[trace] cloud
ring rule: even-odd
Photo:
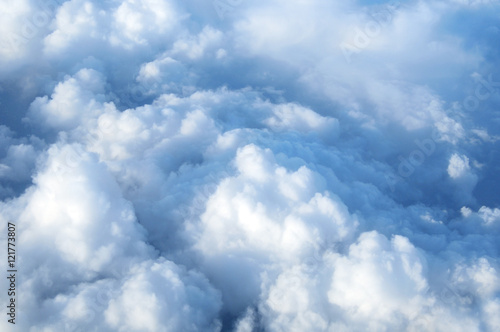
[[[358,322],[364,317],[373,320],[390,321],[395,312],[398,311],[410,320],[417,314],[422,304],[422,296],[428,287],[425,275],[425,262],[414,247],[406,238],[399,236],[394,237],[389,244],[387,239],[374,232],[361,234],[357,243],[350,247],[348,257],[335,261],[335,270],[331,287],[328,294],[329,301],[341,307],[350,308],[354,317],[359,316]],[[398,283],[393,282],[398,279]]]
[[[45,51],[49,55],[56,56],[69,49],[75,50],[75,41],[85,42],[89,46],[119,47],[128,50],[138,46],[148,46],[152,43],[158,43],[160,38],[171,32],[180,18],[172,2],[152,0],[138,4],[133,1],[124,1],[108,7],[104,4],[95,3],[88,1],[72,0],[61,5],[55,18],[55,28],[44,40]]]
[[[222,294],[226,299],[231,297],[229,311],[243,310],[248,300],[257,300],[260,275],[264,270],[266,264],[289,264],[307,259],[322,247],[341,242],[352,236],[357,224],[356,217],[351,216],[344,204],[332,194],[323,192],[321,178],[304,167],[292,172],[277,165],[270,150],[263,150],[254,145],[247,145],[237,151],[235,162],[239,175],[223,179],[206,203],[206,210],[200,217],[200,225],[193,223],[190,228],[196,240],[196,248],[204,258],[206,267],[216,284],[227,284]],[[235,269],[246,269],[246,274],[241,276],[238,283],[230,286],[226,273],[219,273]],[[242,290],[238,284],[244,281],[249,287]],[[249,295],[249,289],[254,293]]]
[[[85,283],[74,287],[71,291],[46,300],[40,306],[40,312],[50,315],[43,324],[34,324],[31,328],[36,331],[48,330],[81,329],[98,329],[102,331],[163,331],[184,330],[188,331],[211,330],[217,330],[220,324],[216,318],[220,302],[220,297],[217,291],[210,287],[206,279],[198,274],[185,271],[171,262],[163,260],[145,261],[140,264],[133,266],[128,274],[124,275],[122,280],[110,279],[105,279],[90,283]]]
[[[453,154],[450,159],[450,162],[447,170],[450,177],[454,179],[457,179],[466,175],[470,169],[469,160],[466,156],[460,156],[456,154]]]
[[[28,303],[24,309],[29,318],[20,324],[26,327],[31,323],[33,328],[61,329],[68,325],[80,328],[101,326],[101,330],[151,330],[182,329],[195,330],[217,324],[216,317],[220,303],[220,296],[199,273],[185,271],[173,263],[162,258],[156,259],[156,253],[146,242],[144,228],[137,223],[132,204],[124,199],[116,182],[110,177],[105,165],[97,161],[94,155],[80,152],[82,148],[74,145],[54,146],[48,150],[43,167],[34,180],[35,185],[15,201],[2,207],[8,220],[16,220],[20,235],[18,246],[23,247],[24,255],[33,259],[23,262],[24,282],[19,285],[20,290],[19,301]],[[165,316],[164,311],[182,307],[183,317],[173,311],[172,316]],[[46,318],[35,316],[37,305],[42,306],[41,313],[46,312]],[[97,309],[90,307],[96,297],[100,302]],[[178,317],[172,321],[164,320],[168,317]],[[206,303],[198,302],[207,295]]]
[[[104,314],[106,321],[113,329],[146,331],[178,330],[195,331],[209,329],[215,330],[220,323],[215,319],[220,305],[220,297],[217,291],[210,287],[206,279],[202,275],[194,273],[187,274],[181,271],[172,263],[160,261],[151,265],[140,268],[128,279],[121,285],[121,295],[115,299],[111,300],[109,305]]]
[[[56,86],[50,99],[46,96],[36,98],[30,106],[30,115],[29,120],[42,124],[49,128],[53,128],[57,130],[65,130],[72,129],[81,124],[84,119],[94,116],[100,110],[96,108],[99,99],[103,102],[104,85],[104,77],[98,72],[91,69],[82,69],[75,74],[74,77],[68,77]]]
[[[453,154],[450,158],[449,163],[447,170],[449,176],[456,184],[461,190],[461,194],[459,196],[463,197],[462,200],[467,201],[473,200],[471,193],[475,186],[478,180],[477,176],[471,169],[469,162],[469,158],[465,156],[461,156],[457,154]]]
[[[46,1],[0,2],[3,24],[0,28],[0,112],[0,231],[6,235],[8,222],[16,225],[18,326],[29,331],[335,331],[374,330],[495,331],[499,329],[499,202],[496,194],[498,178],[497,49],[495,40],[497,1],[342,2],[338,1],[218,1],[213,2],[161,0],[133,1]],[[11,332],[12,326],[2,319],[0,329]],[[9,296],[3,291],[0,301],[5,308]]]
[[[326,138],[334,138],[337,136],[339,124],[337,119],[329,117],[322,116],[309,109],[293,104],[289,104],[285,105],[278,105],[273,108],[273,116],[266,119],[263,122],[276,131],[289,130],[294,130],[305,134],[314,132]]]
[[[351,245],[346,257],[332,251],[327,252],[323,255],[319,271],[307,269],[303,266],[293,268],[281,274],[270,289],[265,303],[271,311],[265,310],[268,314],[267,319],[272,319],[270,325],[277,330],[301,330],[305,329],[324,330],[335,328],[342,330],[349,330],[348,326],[358,329],[379,329],[383,326],[394,328],[403,328],[417,318],[422,308],[429,302],[427,298],[426,264],[424,258],[406,238],[400,236],[394,237],[391,241],[376,232],[362,233],[356,243]],[[326,285],[328,292],[323,292]]]

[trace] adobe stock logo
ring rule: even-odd
[[[224,19],[225,18],[227,14],[229,14],[235,10],[236,8],[242,4],[244,0],[213,0],[212,4],[220,19]]]
[[[20,29],[19,33],[14,33],[8,36],[10,49],[14,50],[34,39],[42,28],[48,27],[52,21],[58,9],[64,2],[64,0],[42,0],[44,1],[37,2],[38,8],[33,14],[25,19]]]
[[[384,8],[371,13],[370,14],[372,19],[365,23],[363,27],[356,26],[351,41],[345,41],[339,44],[339,47],[348,63],[352,63],[352,56],[359,53],[370,45],[373,39],[377,38],[381,33],[383,28],[389,25],[393,20],[397,11],[402,4],[398,1],[390,1]]]
[[[487,80],[480,74],[475,73],[471,76],[476,82],[476,86],[474,91],[474,95],[470,95],[465,98],[464,99],[462,104],[466,111],[474,111],[478,109],[482,101],[489,99],[493,95],[498,94],[500,90],[500,82],[494,82],[493,79],[492,74],[489,75]]]
[[[414,140],[416,148],[406,157],[400,156],[398,157],[399,163],[397,169],[397,175],[390,174],[386,176],[387,183],[393,192],[397,183],[412,176],[418,167],[419,167],[435,152],[437,143],[440,142],[440,134],[438,130],[434,129],[430,138],[426,138],[421,140],[418,139]],[[470,95],[464,98],[462,105],[464,109],[471,112],[477,110],[481,103],[492,97],[494,95],[498,95],[500,91],[500,82],[494,82],[491,73],[486,80],[481,74],[473,73],[475,74],[471,75],[476,82],[476,86],[474,91],[474,95]]]

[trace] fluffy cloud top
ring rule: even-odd
[[[284,1],[117,0],[23,1],[12,4],[0,0],[0,198],[0,244],[7,247],[8,222],[16,224],[17,306],[16,326],[0,319],[1,331],[176,331],[498,331],[500,303],[500,215],[498,194],[498,106],[499,98],[498,1],[432,1],[400,2]],[[0,303],[4,309],[11,299],[2,290]],[[0,268],[7,270],[7,259],[0,259]]]

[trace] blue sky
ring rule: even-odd
[[[495,331],[500,330],[500,268],[499,261],[500,201],[498,196],[500,148],[499,2],[484,0],[395,1],[255,0],[178,1],[174,0],[115,0],[102,2],[90,0],[24,0],[13,4],[0,0],[0,208],[1,234],[7,234],[7,222],[15,222],[18,230],[19,265],[17,326],[0,320],[1,331]],[[3,293],[0,303],[10,301]]]

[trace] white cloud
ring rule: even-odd
[[[255,320],[255,316],[256,316],[255,312],[252,308],[248,308],[245,313],[243,317],[240,318],[236,324],[235,328],[235,332],[250,332],[254,331]]]
[[[210,330],[217,331],[220,323],[215,320],[221,303],[220,296],[217,291],[213,289],[202,275],[195,273],[186,273],[169,261],[161,261],[152,263],[147,262],[132,270],[132,274],[121,286],[121,294],[110,302],[104,313],[106,323],[116,330],[141,331],[174,331],[178,330],[189,331]]]
[[[104,101],[104,79],[100,73],[91,69],[82,69],[75,74],[74,77],[68,77],[62,82],[57,84],[50,99],[46,96],[36,98],[30,107],[30,120],[39,124],[43,124],[50,128],[58,130],[64,130],[73,129],[82,123],[82,121],[95,116],[100,112],[102,106],[100,102]]]
[[[105,4],[82,0],[72,0],[64,3],[60,8],[55,19],[55,29],[44,39],[45,51],[50,56],[60,55],[69,49],[76,50],[75,42],[85,42],[89,48],[102,47],[107,45],[119,47],[130,50],[136,47],[150,46],[151,43],[155,44],[159,43],[162,37],[168,36],[181,18],[171,1],[150,0],[139,3],[132,1],[124,1],[106,8]]]
[[[23,277],[18,279],[19,328],[32,331],[92,330],[105,331],[380,331],[496,331],[499,327],[499,271],[498,248],[500,217],[496,190],[498,120],[494,108],[498,51],[494,46],[496,1],[421,1],[409,3],[326,2],[318,0],[224,1],[228,14],[220,18],[212,2],[162,0],[48,1],[0,2],[2,25],[0,29],[0,179],[0,229],[5,235],[7,222],[17,223],[18,264]],[[467,80],[489,76],[488,97]],[[462,107],[466,96],[477,96],[480,106],[473,113]],[[0,330],[13,330],[2,319]],[[2,292],[0,304],[9,300]],[[403,163],[412,170],[403,173]]]
[[[456,195],[461,202],[473,202],[472,191],[476,185],[478,180],[477,175],[473,172],[469,163],[469,158],[463,155],[455,154],[450,157],[448,166],[447,170],[448,174],[455,184],[461,190]]]
[[[138,44],[141,45],[147,44],[168,32],[170,32],[180,18],[171,1],[155,0],[150,0],[139,2],[129,0],[121,3],[113,14],[113,31],[111,34],[110,41],[112,45],[121,45],[127,48],[132,48]]]
[[[425,275],[425,262],[414,246],[404,237],[396,236],[389,242],[386,238],[379,234],[373,232],[362,234],[356,243],[350,247],[348,256],[333,261],[335,268],[331,287],[328,294],[329,301],[341,307],[348,308],[358,321],[369,319],[375,321],[384,321],[389,322],[393,319],[396,312],[410,320],[416,316],[424,303],[423,296],[427,289],[427,283]]]
[[[238,150],[235,162],[240,175],[222,181],[214,194],[208,199],[206,211],[201,217],[203,228],[201,237],[198,241],[198,247],[208,256],[239,250],[254,252],[266,252],[292,260],[310,254],[310,250],[320,243],[328,241],[341,241],[351,235],[356,225],[356,219],[351,217],[344,204],[331,194],[323,193],[320,177],[304,167],[291,172],[277,165],[270,150],[263,150],[253,145],[248,145]]]
[[[185,39],[180,39],[176,41],[173,45],[171,53],[175,56],[176,55],[184,55],[190,59],[198,59],[206,55],[208,49],[217,47],[221,42],[223,38],[223,33],[220,31],[208,26],[207,26],[196,36],[190,36]]]
[[[328,131],[327,134],[335,137],[337,133],[339,124],[336,119],[328,117],[324,117],[307,108],[293,104],[282,104],[274,107],[273,111],[274,115],[264,121],[266,124],[275,130],[294,130],[305,133],[313,132],[324,133]]]
[[[470,170],[469,160],[470,159],[465,156],[461,156],[457,154],[453,154],[450,158],[449,164],[447,169],[448,173],[451,178],[456,179],[465,176]]]

